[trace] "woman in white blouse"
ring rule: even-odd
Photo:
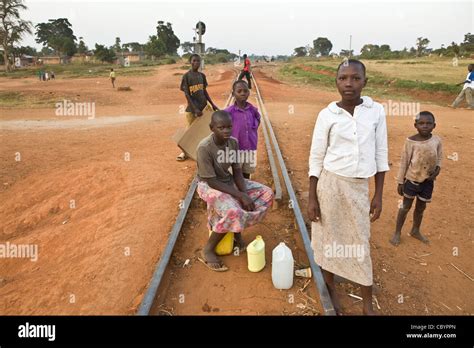
[[[361,97],[361,92],[367,82],[364,63],[350,58],[339,65],[336,80],[336,85],[341,96],[341,101],[331,103],[319,113],[314,130],[309,161],[309,172],[310,182],[308,212],[309,217],[312,222],[312,244],[315,260],[320,266],[337,314],[342,314],[334,282],[334,273],[361,285],[364,315],[374,314],[372,303],[372,266],[369,241],[370,235],[370,223],[378,219],[382,210],[382,197],[385,172],[389,170],[388,159],[386,120],[383,106],[368,97]],[[375,175],[375,190],[373,198],[369,202],[369,178]]]

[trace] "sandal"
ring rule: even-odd
[[[213,271],[219,272],[223,272],[228,271],[229,268],[220,262],[212,262],[212,263],[207,261],[201,253],[201,256],[198,256],[197,259],[201,262],[208,268]],[[218,268],[211,266],[217,264],[220,266]]]

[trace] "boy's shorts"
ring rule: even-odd
[[[406,179],[403,188],[404,197],[411,199],[415,199],[416,197],[422,201],[427,202],[431,202],[433,189],[434,189],[434,181],[430,180],[426,180],[422,183],[414,182]]]

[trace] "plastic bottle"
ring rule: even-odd
[[[233,252],[234,242],[234,233],[232,232],[228,232],[220,241],[217,245],[215,249],[216,254],[221,256],[230,254]],[[209,237],[212,233],[212,231],[209,231]]]
[[[247,247],[248,267],[249,271],[254,272],[258,272],[262,270],[265,266],[265,244],[261,236],[257,235],[255,240],[250,243]]]
[[[272,256],[272,281],[275,288],[280,289],[289,289],[293,286],[294,265],[294,261],[291,250],[286,246],[284,242],[281,242],[278,246],[273,249]]]

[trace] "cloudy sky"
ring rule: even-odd
[[[82,36],[89,47],[93,48],[95,43],[113,45],[117,36],[121,38],[122,43],[137,41],[144,44],[149,36],[156,33],[156,21],[161,20],[172,23],[175,33],[181,41],[192,41],[194,33],[192,29],[199,20],[206,22],[207,31],[203,38],[207,47],[226,48],[233,52],[251,53],[268,55],[291,54],[295,47],[309,45],[316,37],[328,37],[333,44],[333,52],[349,48],[349,38],[352,34],[352,47],[357,53],[365,43],[389,44],[393,50],[414,46],[417,36],[427,37],[431,42],[429,47],[438,48],[442,44],[448,45],[453,41],[460,43],[468,32],[474,33],[473,0],[435,1],[390,1],[386,0],[370,1],[319,1],[315,0],[299,1],[263,0],[213,1],[163,1],[159,0],[121,1],[63,0],[59,1],[25,0],[28,10],[22,13],[23,18],[30,20],[35,24],[56,18],[68,17],[77,38]],[[33,35],[24,39],[22,44],[41,48],[34,40]]]

